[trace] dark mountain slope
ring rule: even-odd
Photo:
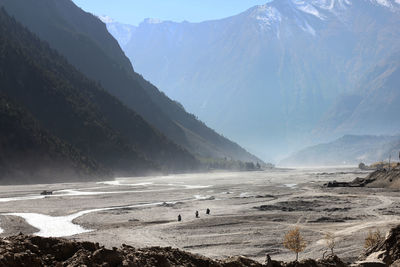
[[[117,43],[108,32],[104,24],[98,19],[90,14],[84,12],[77,7],[69,0],[0,0],[0,5],[4,6],[9,13],[44,40],[50,43],[50,45],[66,57],[69,62],[93,80],[100,82],[104,89],[116,97],[128,107],[136,111],[155,127],[176,143],[181,145],[192,153],[201,157],[229,157],[249,161],[255,161],[259,160],[236,144],[219,135],[189,114],[179,105],[171,100],[133,71],[132,67]]]
[[[138,115],[124,106],[116,99],[76,70],[63,58],[56,52],[50,49],[48,45],[38,39],[2,11],[0,19],[0,58],[0,90],[14,100],[28,109],[31,114],[47,129],[53,134],[71,144],[81,151],[118,175],[130,175],[159,169],[176,170],[191,169],[196,166],[196,161],[189,153],[172,143],[148,124]]]
[[[91,179],[95,177],[98,179],[110,175],[96,163],[80,153],[75,148],[49,133],[41,128],[38,123],[27,111],[13,103],[0,93],[0,183],[18,183],[49,182]]]

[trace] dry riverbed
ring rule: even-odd
[[[148,177],[124,178],[102,183],[83,183],[19,186],[0,186],[0,226],[3,231],[0,235],[5,236],[20,233],[62,237],[99,242],[109,247],[119,246],[123,243],[137,247],[154,246],[170,246],[216,258],[220,258],[233,255],[243,255],[263,262],[266,252],[274,259],[291,260],[294,256],[282,247],[282,240],[286,231],[295,226],[300,227],[308,243],[308,247],[302,257],[320,258],[325,248],[323,237],[328,230],[337,236],[337,253],[343,260],[352,260],[361,253],[365,236],[368,230],[378,228],[383,232],[400,222],[400,196],[395,190],[363,188],[322,188],[323,183],[331,180],[350,181],[357,177],[364,177],[369,173],[353,168],[331,168],[327,169],[312,169],[274,170],[259,172],[221,172],[198,174],[171,175],[162,177]],[[40,196],[41,190],[53,190],[53,196]],[[200,218],[195,218],[195,210],[199,210]],[[182,215],[182,222],[177,221],[178,214]],[[211,211],[210,215],[204,214],[208,207]]]

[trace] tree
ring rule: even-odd
[[[335,237],[333,233],[327,232],[329,233],[326,233],[325,237],[324,237],[327,248],[331,251],[331,255],[334,255],[334,250],[336,243],[335,241]]]
[[[369,249],[375,246],[384,240],[384,237],[382,233],[381,233],[378,228],[375,232],[372,232],[370,229],[369,231],[366,238],[365,239],[364,247],[365,249]]]
[[[360,168],[358,169],[365,170],[366,169],[366,165],[365,164],[361,162],[358,166]]]
[[[245,166],[246,170],[254,170],[255,168],[255,166],[253,162],[245,162]]]
[[[300,232],[300,229],[301,228],[297,227],[293,229],[288,231],[285,236],[284,239],[283,243],[284,247],[296,253],[296,261],[298,261],[298,254],[303,251],[304,251],[307,245],[305,241]]]

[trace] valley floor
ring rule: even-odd
[[[0,186],[0,225],[3,237],[19,233],[72,238],[76,240],[95,241],[110,247],[114,246],[119,247],[122,242],[135,247],[156,246],[170,246],[216,258],[222,258],[234,255],[243,255],[263,262],[267,253],[275,260],[292,260],[294,255],[282,247],[284,233],[294,226],[300,226],[309,246],[299,257],[320,258],[325,250],[323,237],[327,231],[334,233],[337,237],[336,253],[344,260],[354,260],[363,250],[364,239],[369,229],[379,229],[383,232],[400,222],[400,196],[395,190],[364,188],[325,188],[321,185],[328,181],[350,181],[357,177],[364,177],[369,173],[353,168],[333,168],[329,169],[278,169],[260,172],[222,172],[195,174],[172,175],[161,177],[120,178],[115,181],[96,183],[77,183],[23,186]],[[42,190],[52,190],[54,195],[46,196],[39,195]],[[179,213],[182,217],[182,222],[176,221]],[[208,207],[211,211],[210,215],[204,214]],[[195,210],[199,211],[199,218],[195,218]]]

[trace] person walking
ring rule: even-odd
[[[206,210],[206,214],[209,215],[210,213],[210,209],[208,207]]]
[[[199,218],[199,212],[197,210],[195,213],[196,218]]]
[[[179,213],[178,217],[178,221],[181,221],[182,219],[181,215]]]

